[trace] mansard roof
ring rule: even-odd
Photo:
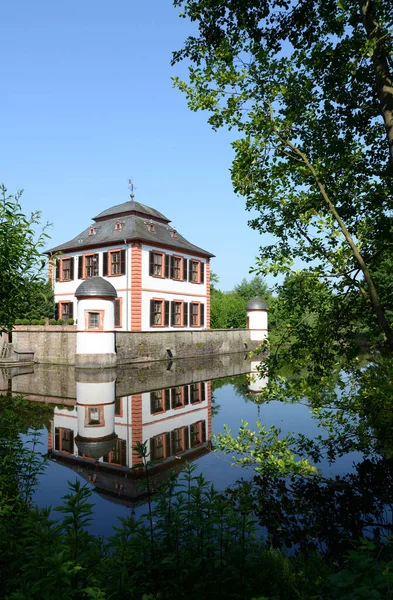
[[[116,205],[103,211],[93,218],[93,221],[101,221],[110,217],[123,217],[127,215],[135,215],[144,216],[154,220],[164,221],[164,222],[169,224],[170,220],[157,210],[136,201],[133,200]]]
[[[169,247],[181,252],[200,255],[213,258],[213,254],[191,243],[182,236],[173,228],[169,225],[169,221],[163,214],[156,210],[134,201],[130,201],[105,210],[95,217],[93,224],[69,241],[48,250],[48,254],[60,252],[65,253],[85,249],[122,244],[126,241],[139,241],[154,245]],[[118,223],[120,226],[115,227]]]

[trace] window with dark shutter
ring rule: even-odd
[[[69,305],[69,318],[72,319],[74,314],[73,307],[73,302],[70,302]]]
[[[164,323],[167,328],[169,325],[169,317],[170,303],[169,301],[165,301],[165,319]]]
[[[83,261],[84,257],[83,256],[79,256],[78,259],[78,279],[82,279],[83,277]]]
[[[154,253],[155,252],[151,251],[149,253],[149,275],[153,275],[154,273]]]
[[[99,255],[98,253],[94,255],[94,276],[98,276],[99,274]]]
[[[199,266],[200,270],[200,283],[203,284],[204,282],[204,263],[202,262],[201,261]]]
[[[188,450],[189,448],[189,429],[190,428],[186,427],[184,429],[184,450]]]
[[[103,276],[107,276],[108,274],[108,252],[104,252],[103,255]]]
[[[200,304],[200,326],[203,327],[204,327],[204,318],[205,310],[204,312],[205,307],[204,304]]]
[[[188,260],[189,259],[183,258],[183,280],[186,281],[187,281],[188,277],[187,278],[188,268]]]
[[[115,299],[114,306],[114,326],[116,327],[120,327],[121,325],[120,305],[120,299]]]
[[[204,402],[206,399],[206,395],[205,384],[203,381],[201,384],[201,402]]]
[[[170,268],[170,262],[171,256],[167,254],[163,256],[165,256],[165,278],[169,278]]]
[[[175,278],[174,271],[176,260],[172,255],[170,262],[170,278],[173,279]]]
[[[121,274],[124,275],[126,274],[126,253],[125,249],[122,249],[121,252],[121,257],[120,264]]]
[[[184,386],[184,405],[188,405],[189,403],[189,388],[186,384],[186,386]]]
[[[166,389],[164,392],[165,396],[165,409],[166,411],[170,410],[170,389]]]
[[[192,282],[193,272],[193,261],[191,259],[188,261],[189,265],[188,276],[188,281]]]
[[[59,303],[56,303],[55,306],[55,319],[57,320],[59,317]]]
[[[202,421],[201,433],[202,435],[202,443],[206,441],[206,421]]]
[[[188,304],[189,303],[185,302],[183,304],[183,326],[186,327],[188,326]]]

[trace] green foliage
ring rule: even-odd
[[[259,275],[248,281],[244,278],[231,292],[224,293],[215,287],[211,287],[211,293],[210,324],[212,329],[246,328],[246,313],[245,306],[250,299],[257,296],[261,296],[269,302],[271,299],[271,295],[267,285]],[[217,284],[219,280],[216,275],[215,281]]]
[[[241,282],[234,287],[234,293],[243,298],[247,302],[253,298],[258,297],[262,297],[269,305],[269,300],[271,297],[271,293],[266,283],[260,275],[256,275],[249,281],[244,277]]]
[[[55,325],[57,324],[57,320],[55,319],[49,319],[49,324],[51,325]]]
[[[47,280],[41,280],[37,281],[33,281],[28,284],[24,298],[18,310],[18,316],[21,318],[27,318],[32,324],[39,325],[41,320],[53,316],[55,311],[53,292],[51,282]]]
[[[74,325],[75,322],[73,318],[68,318],[66,324],[69,325]]]
[[[313,277],[326,285],[331,295],[345,300],[341,318],[351,321],[360,314],[363,324],[377,326],[392,347],[390,275],[392,226],[391,191],[393,168],[393,137],[392,38],[393,5],[389,0],[332,2],[320,0],[310,3],[243,0],[175,0],[173,5],[181,7],[183,17],[187,17],[197,26],[180,51],[174,53],[173,62],[189,61],[189,83],[175,78],[175,85],[185,93],[191,110],[208,110],[209,122],[214,129],[225,126],[236,131],[239,137],[233,144],[235,156],[231,172],[235,191],[245,197],[247,208],[257,210],[257,215],[250,222],[251,227],[273,238],[272,244],[261,247],[256,269],[262,274],[291,274],[295,261],[303,265],[310,282]]]
[[[42,253],[47,237],[46,226],[37,237],[35,227],[39,225],[40,213],[35,211],[28,218],[23,214],[20,202],[21,192],[14,195],[8,194],[7,190],[4,185],[0,185],[0,278],[2,283],[0,291],[0,332],[11,330],[16,318],[26,317],[26,306],[30,306],[32,290],[43,285],[44,278],[42,273],[46,263],[45,257]],[[36,314],[31,316],[35,318],[47,315]]]

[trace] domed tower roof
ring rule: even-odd
[[[117,293],[114,287],[111,283],[99,276],[94,276],[88,279],[87,279],[80,284],[76,290],[75,297],[79,297],[88,296],[93,297],[98,296],[113,297],[113,298],[117,297]]]
[[[115,448],[116,442],[118,437],[116,433],[110,435],[100,439],[94,439],[84,438],[77,435],[75,438],[75,442],[79,452],[79,454],[84,455],[97,460],[107,454]]]
[[[248,302],[246,306],[246,311],[253,310],[267,310],[268,306],[264,299],[260,297],[255,297]]]

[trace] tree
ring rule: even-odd
[[[173,62],[190,59],[189,84],[175,78],[175,84],[186,93],[190,109],[210,111],[209,123],[216,129],[223,126],[235,129],[240,137],[233,144],[235,156],[231,171],[235,191],[245,196],[247,209],[257,209],[260,213],[250,223],[253,228],[275,236],[276,242],[262,248],[257,264],[260,274],[291,273],[295,257],[307,265],[302,271],[311,280],[316,278],[327,283],[332,296],[346,300],[345,319],[353,304],[368,319],[373,318],[391,348],[393,344],[392,326],[386,312],[386,304],[390,302],[380,267],[392,258],[393,117],[392,52],[393,4],[388,0],[265,0],[174,0],[174,5],[182,8],[182,14],[198,25],[199,33],[187,39],[183,49],[174,53]]]
[[[5,185],[0,185],[0,278],[1,282],[0,291],[0,332],[12,329],[15,319],[20,317],[32,296],[32,286],[37,286],[44,281],[43,270],[46,264],[46,259],[42,252],[47,238],[46,225],[37,236],[34,227],[40,223],[40,213],[35,211],[28,218],[23,214],[20,202],[22,191],[14,195],[8,193]]]
[[[253,298],[257,297],[261,297],[268,302],[269,298],[271,297],[271,293],[266,283],[260,275],[256,275],[249,281],[245,278],[242,279],[240,283],[235,286],[233,291],[238,295],[245,299],[247,302]]]

